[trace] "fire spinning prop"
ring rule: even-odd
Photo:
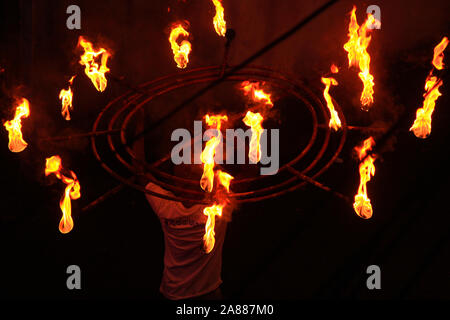
[[[85,73],[91,80],[95,87],[98,91],[103,92],[106,88],[107,84],[107,80],[105,76],[105,73],[110,71],[106,64],[110,54],[105,48],[101,48],[97,51],[93,50],[93,45],[81,36],[79,36],[78,46],[80,46],[84,49],[84,53],[81,57],[79,63],[85,66]],[[99,56],[101,56],[101,63],[100,68],[95,59]]]
[[[9,140],[8,146],[9,150],[16,153],[21,152],[26,148],[28,144],[23,139],[22,131],[21,130],[22,126],[21,121],[22,118],[27,118],[30,113],[29,108],[29,104],[28,99],[22,98],[21,102],[16,108],[14,119],[5,122],[4,125],[8,132]]]
[[[191,51],[191,43],[187,40],[183,40],[180,46],[177,42],[177,39],[181,36],[188,37],[190,33],[186,31],[182,24],[175,24],[172,28],[169,38],[169,40],[174,55],[174,59],[177,65],[177,67],[182,69],[186,68],[189,61],[189,55]]]
[[[433,67],[426,79],[423,107],[418,109],[416,113],[416,118],[410,130],[413,132],[416,137],[424,139],[428,137],[431,133],[431,119],[436,103],[436,101],[441,94],[439,91],[440,86],[444,83],[438,77],[433,75],[434,69],[441,70],[444,68],[443,60],[444,56],[443,52],[448,45],[449,41],[445,36],[438,45],[434,49],[434,54],[432,62]]]
[[[374,165],[375,157],[371,155],[366,156],[368,151],[371,151],[373,146],[375,145],[375,140],[371,137],[370,137],[364,141],[362,147],[354,147],[357,153],[360,161],[364,159],[364,161],[360,163],[359,167],[360,177],[360,183],[357,194],[355,195],[353,207],[358,216],[365,219],[368,219],[372,217],[373,212],[370,200],[367,195],[367,189],[366,185],[367,183],[375,173],[375,167]]]
[[[348,37],[349,38],[348,42],[344,44],[344,48],[348,53],[349,67],[355,66],[359,67],[360,71],[358,75],[363,83],[364,88],[360,98],[363,110],[368,110],[368,107],[373,103],[374,83],[374,78],[370,73],[370,56],[367,51],[369,45],[372,37],[367,34],[369,30],[368,27],[377,21],[370,13],[364,23],[360,26],[358,25],[356,17],[356,7],[354,6],[351,12]]]
[[[65,191],[60,201],[60,207],[63,214],[59,224],[59,228],[60,232],[64,234],[70,232],[73,228],[73,221],[71,213],[71,199],[74,200],[80,198],[80,185],[74,172],[69,170],[71,178],[65,176],[60,172],[63,170],[60,157],[56,155],[46,159],[45,176],[47,176],[54,173],[56,177],[66,184]]]
[[[63,89],[60,92],[59,99],[61,99],[62,105],[61,115],[68,121],[71,120],[69,110],[72,110],[73,106],[72,105],[73,93],[71,89],[71,84],[72,86],[73,81],[76,76],[74,75],[69,81],[69,86],[67,90]]]
[[[331,96],[329,94],[329,90],[331,85],[337,86],[339,84],[338,83],[335,79],[330,77],[331,78],[322,77],[321,79],[322,83],[326,86],[324,90],[323,95],[327,103],[327,106],[330,112],[330,116],[329,127],[336,131],[338,131],[341,126],[341,122],[339,118],[338,114],[334,107]]]
[[[216,33],[220,36],[225,37],[226,31],[226,22],[224,19],[224,8],[223,8],[221,0],[212,0],[216,10],[216,14],[213,19],[213,22]]]
[[[90,208],[127,185],[148,194],[173,201],[187,201],[207,205],[202,213],[208,217],[203,238],[205,251],[209,253],[214,247],[215,240],[214,236],[215,216],[221,217],[230,197],[237,203],[255,202],[273,198],[311,184],[351,203],[352,199],[315,180],[335,162],[343,148],[348,129],[364,130],[368,128],[347,126],[345,116],[337,103],[329,95],[330,85],[337,85],[335,78],[321,77],[326,87],[323,92],[330,114],[329,119],[327,110],[318,97],[299,81],[265,67],[248,66],[251,62],[294,33],[336,1],[332,0],[323,5],[281,36],[270,43],[235,67],[228,67],[226,53],[222,65],[196,69],[154,80],[143,85],[108,103],[95,120],[92,131],[75,137],[90,137],[94,155],[106,171],[122,183],[83,209]],[[200,184],[201,188],[208,193],[215,191],[213,204],[208,200],[199,200],[202,191],[186,189],[184,197],[170,196],[147,190],[134,179],[142,173],[129,160],[145,162],[146,166],[157,172],[170,182],[160,182],[165,187],[174,190],[181,189],[169,183],[185,180],[168,174],[156,167],[170,159],[170,155],[150,164],[138,159],[129,146],[130,141],[125,135],[133,117],[154,98],[193,84],[205,83],[209,84],[178,106],[170,114],[177,112],[207,91],[223,81],[238,81],[245,95],[249,96],[258,107],[274,107],[270,95],[260,88],[266,81],[292,96],[310,113],[312,121],[312,132],[309,141],[294,159],[280,167],[278,171],[291,174],[282,180],[276,180],[268,185],[252,189],[250,183],[258,181],[257,185],[270,180],[270,175],[237,179],[222,170],[214,170],[216,149],[222,140],[221,123],[229,119],[226,115],[206,116],[206,122],[219,133],[207,142],[200,158],[204,166]],[[359,76],[365,86],[360,99],[364,108],[373,103],[373,77],[370,73],[370,57],[367,51],[371,38],[368,34],[368,27],[376,21],[370,13],[361,28],[356,21],[356,6],[351,13],[348,36],[349,40],[343,47],[348,53],[349,67],[356,66],[360,69]],[[70,171],[69,177],[62,174],[61,157],[55,156],[46,159],[45,176],[53,174],[67,185],[59,204],[63,215],[58,228],[64,234],[74,228],[71,213],[71,200],[80,198],[80,185],[74,172]],[[353,203],[354,211],[362,218],[371,218],[373,211],[367,192],[367,183],[375,173],[375,156],[369,154],[375,143],[372,137],[365,140],[362,147],[356,147],[360,161],[360,184]],[[110,69],[106,66],[110,53],[102,48],[95,52],[91,43],[80,37],[78,43],[85,50],[79,63],[85,66],[85,72],[99,92],[103,92],[108,84],[105,75]],[[29,115],[28,101],[23,99],[14,119],[5,123],[10,138],[9,149],[14,152],[21,152],[28,144],[23,140],[21,130],[21,118]],[[180,36],[189,37],[188,33],[180,23],[172,27],[169,39],[178,68],[186,68],[191,47],[189,41],[183,40],[180,45],[176,42]],[[243,120],[252,130],[249,158],[254,164],[260,160],[260,140],[263,116],[249,110]],[[115,171],[103,160],[97,144],[100,137],[106,137],[109,148],[116,154],[116,159],[131,172],[131,178]],[[217,33],[224,37],[226,30],[226,24],[223,18],[223,7],[220,0],[212,0],[216,8],[214,26]],[[70,85],[68,90],[61,90],[62,113],[66,120],[70,119],[69,111],[72,107],[72,93]],[[443,69],[443,52],[449,41],[445,37],[434,51],[433,65],[438,70]],[[433,94],[443,82],[433,76],[428,79],[426,98],[435,101]],[[328,152],[331,131],[340,128],[333,152]],[[239,192],[229,193],[232,179],[234,184],[248,184]],[[320,145],[314,145],[321,135],[316,134],[320,128],[327,128]],[[332,64],[331,73],[339,73],[339,68]],[[187,181],[198,188],[198,179]],[[120,139],[112,139],[112,135],[120,133]],[[323,119],[329,120],[328,125],[319,122]],[[316,155],[305,155],[317,149]],[[101,55],[100,65],[95,61]],[[66,138],[57,137],[52,140],[61,140]],[[227,191],[224,198],[220,191]],[[165,115],[159,123],[169,117]],[[138,140],[133,136],[132,141]],[[226,46],[227,50],[231,39]]]

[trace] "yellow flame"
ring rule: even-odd
[[[211,192],[213,188],[214,176],[214,170],[215,163],[214,158],[217,146],[220,144],[222,134],[220,130],[222,121],[227,121],[228,117],[225,115],[220,115],[212,116],[206,115],[205,118],[206,122],[212,129],[216,128],[218,133],[217,136],[214,136],[207,142],[205,147],[201,154],[201,160],[204,165],[204,170],[200,181],[200,185],[202,189],[208,192]]]
[[[249,154],[248,154],[250,162],[255,164],[259,162],[261,158],[260,141],[261,134],[263,133],[263,129],[261,124],[263,120],[263,116],[259,113],[255,113],[248,111],[243,121],[247,126],[251,127],[252,137],[251,135],[250,143]]]
[[[358,152],[359,160],[365,159],[359,166],[360,179],[360,183],[357,194],[355,195],[353,207],[358,216],[367,219],[371,218],[373,213],[372,206],[370,200],[367,195],[367,188],[366,184],[370,181],[371,177],[375,175],[375,168],[374,163],[375,159],[372,155],[366,156],[368,151],[372,150],[372,148],[375,143],[372,137],[365,140],[362,147],[357,147],[354,149]]]
[[[212,0],[213,3],[216,9],[216,14],[213,19],[213,22],[216,33],[220,36],[225,36],[226,32],[226,22],[224,19],[224,9],[222,5],[221,0]]]
[[[84,53],[81,57],[79,63],[85,66],[85,73],[91,80],[95,87],[98,91],[103,92],[106,88],[107,84],[107,80],[105,76],[105,73],[111,70],[106,66],[108,58],[110,57],[110,53],[106,49],[102,48],[97,51],[93,50],[93,45],[81,36],[79,38],[78,46],[83,47]],[[95,59],[101,55],[101,63],[100,68]]]
[[[234,177],[227,173],[223,171],[219,170],[218,169],[216,173],[219,180],[219,182],[227,191],[228,193],[230,190],[230,184],[232,179],[234,179]]]
[[[359,27],[356,17],[356,7],[354,6],[351,12],[350,22],[349,25],[348,42],[344,44],[344,48],[348,53],[349,67],[354,66],[359,66],[360,71],[358,75],[363,83],[364,87],[360,99],[362,106],[366,108],[373,103],[374,83],[374,78],[370,73],[370,56],[367,51],[369,45],[372,37],[366,34],[371,30],[367,28],[377,20],[370,13],[364,23]]]
[[[67,90],[63,89],[60,92],[59,99],[61,100],[62,104],[61,114],[67,121],[71,120],[69,110],[72,110],[72,103],[73,95],[70,85]]]
[[[187,32],[181,24],[177,24],[173,26],[169,38],[169,40],[174,55],[174,59],[176,63],[178,68],[186,68],[189,61],[189,54],[191,51],[191,44],[188,40],[183,40],[180,46],[177,42],[177,39],[181,36],[188,37],[190,32]]]
[[[443,38],[439,44],[434,48],[434,54],[432,62],[433,65],[436,69],[441,70],[445,67],[444,66],[443,60],[444,56],[443,52],[447,46],[449,42],[448,38],[447,37],[443,37]]]
[[[434,110],[437,98],[442,95],[439,91],[439,87],[443,84],[442,81],[438,84],[436,83],[440,80],[438,78],[430,74],[427,78],[425,88],[426,91],[424,95],[425,97],[423,104],[423,107],[418,109],[416,113],[416,118],[410,130],[414,133],[416,137],[424,139],[430,135],[431,131],[431,120],[432,114]]]
[[[8,133],[9,140],[8,147],[10,151],[18,153],[22,151],[26,148],[28,144],[24,141],[21,129],[22,128],[21,119],[29,117],[30,112],[28,99],[22,98],[21,102],[16,108],[14,119],[5,122],[4,125]]]
[[[61,174],[62,166],[60,157],[56,155],[46,159],[45,175],[47,176],[53,173],[59,179],[65,183],[66,185],[65,191],[60,201],[60,208],[63,214],[59,224],[59,228],[60,232],[64,234],[70,232],[73,228],[73,222],[71,210],[71,199],[74,200],[80,198],[81,195],[80,190],[80,185],[74,172],[70,170],[71,178],[65,176]]]
[[[322,77],[321,80],[326,86],[323,93],[325,99],[327,103],[327,106],[330,112],[330,116],[329,127],[335,130],[336,132],[341,126],[341,122],[339,118],[338,114],[334,107],[331,97],[329,94],[329,90],[331,85],[335,85],[334,86],[338,85],[338,82],[333,78],[328,78]]]
[[[207,216],[207,221],[205,225],[205,233],[203,238],[204,244],[204,248],[206,253],[210,253],[214,247],[215,243],[215,233],[214,229],[215,225],[215,216],[222,216],[223,205],[219,205],[215,204],[213,206],[207,207],[203,210],[203,214]]]

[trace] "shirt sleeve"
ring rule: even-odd
[[[186,208],[178,202],[157,197],[146,193],[147,200],[156,214],[161,218],[174,219],[194,214],[199,212],[202,213],[204,208],[204,205],[195,205],[189,208]],[[151,182],[146,185],[146,189],[151,191],[170,196],[175,196],[171,192],[162,188],[156,184]]]
[[[169,200],[157,197],[147,193],[146,194],[145,193],[147,200],[156,214],[159,216],[163,215],[164,212],[167,211],[167,207],[169,203],[170,202],[174,202]],[[146,185],[146,189],[152,191],[162,194],[172,196],[174,195],[170,192],[151,182]]]

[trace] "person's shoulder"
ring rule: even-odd
[[[149,182],[145,187],[147,190],[156,192],[164,194],[170,194],[170,192],[164,189],[157,184],[156,184],[153,182]]]

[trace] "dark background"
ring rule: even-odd
[[[449,36],[448,1],[340,1],[287,40],[254,62],[294,75],[308,83],[320,94],[320,78],[333,62],[344,67],[337,78],[341,84],[330,92],[341,105],[349,124],[389,126],[403,114],[408,118],[376,162],[376,175],[367,185],[374,209],[373,219],[363,220],[343,201],[312,186],[273,200],[239,207],[229,225],[223,252],[223,290],[226,297],[240,299],[349,299],[450,299],[450,241],[448,147],[450,115],[448,111],[450,79],[446,75],[433,117],[432,135],[426,140],[418,139],[408,131],[422,102],[423,87],[430,68],[434,47],[444,35]],[[11,97],[24,96],[31,101],[31,116],[23,122],[25,140],[31,143],[24,152],[17,154],[8,151],[6,130],[0,137],[1,169],[0,249],[0,293],[3,298],[129,298],[160,299],[158,292],[163,266],[163,237],[159,222],[142,194],[127,188],[89,211],[80,213],[80,209],[117,184],[100,166],[93,156],[87,139],[61,143],[40,143],[37,138],[88,132],[98,112],[111,100],[127,90],[111,80],[104,94],[96,92],[78,64],[79,52],[75,48],[79,35],[85,35],[97,46],[102,45],[114,51],[109,65],[113,73],[136,85],[177,71],[167,39],[171,22],[189,20],[193,47],[189,68],[220,64],[224,42],[212,28],[213,6],[209,1],[40,1],[3,1],[0,5],[0,64],[5,70],[2,74],[1,120],[12,119]],[[323,1],[298,1],[224,0],[225,20],[237,33],[230,54],[230,64],[237,64],[318,7]],[[358,23],[362,23],[367,5],[376,4],[381,8],[382,29],[373,32],[373,40],[368,50],[372,57],[371,70],[375,77],[375,103],[368,114],[358,111],[361,86],[355,71],[347,71],[347,58],[342,46],[347,40],[348,15],[353,4],[357,5]],[[45,157],[61,154],[64,167],[74,170],[81,182],[82,198],[73,202],[74,229],[64,236],[57,229],[61,213],[58,204],[63,185],[43,176]],[[339,161],[318,180],[353,198],[360,177],[351,149],[368,136],[361,132],[351,132]],[[78,74],[74,87],[74,109],[71,123],[61,119],[58,94],[73,74]],[[80,265],[82,273],[82,291],[66,289],[66,267],[72,264]],[[372,264],[380,265],[382,290],[366,289],[366,268]],[[72,3],[81,7],[81,30],[68,30],[66,9]]]

